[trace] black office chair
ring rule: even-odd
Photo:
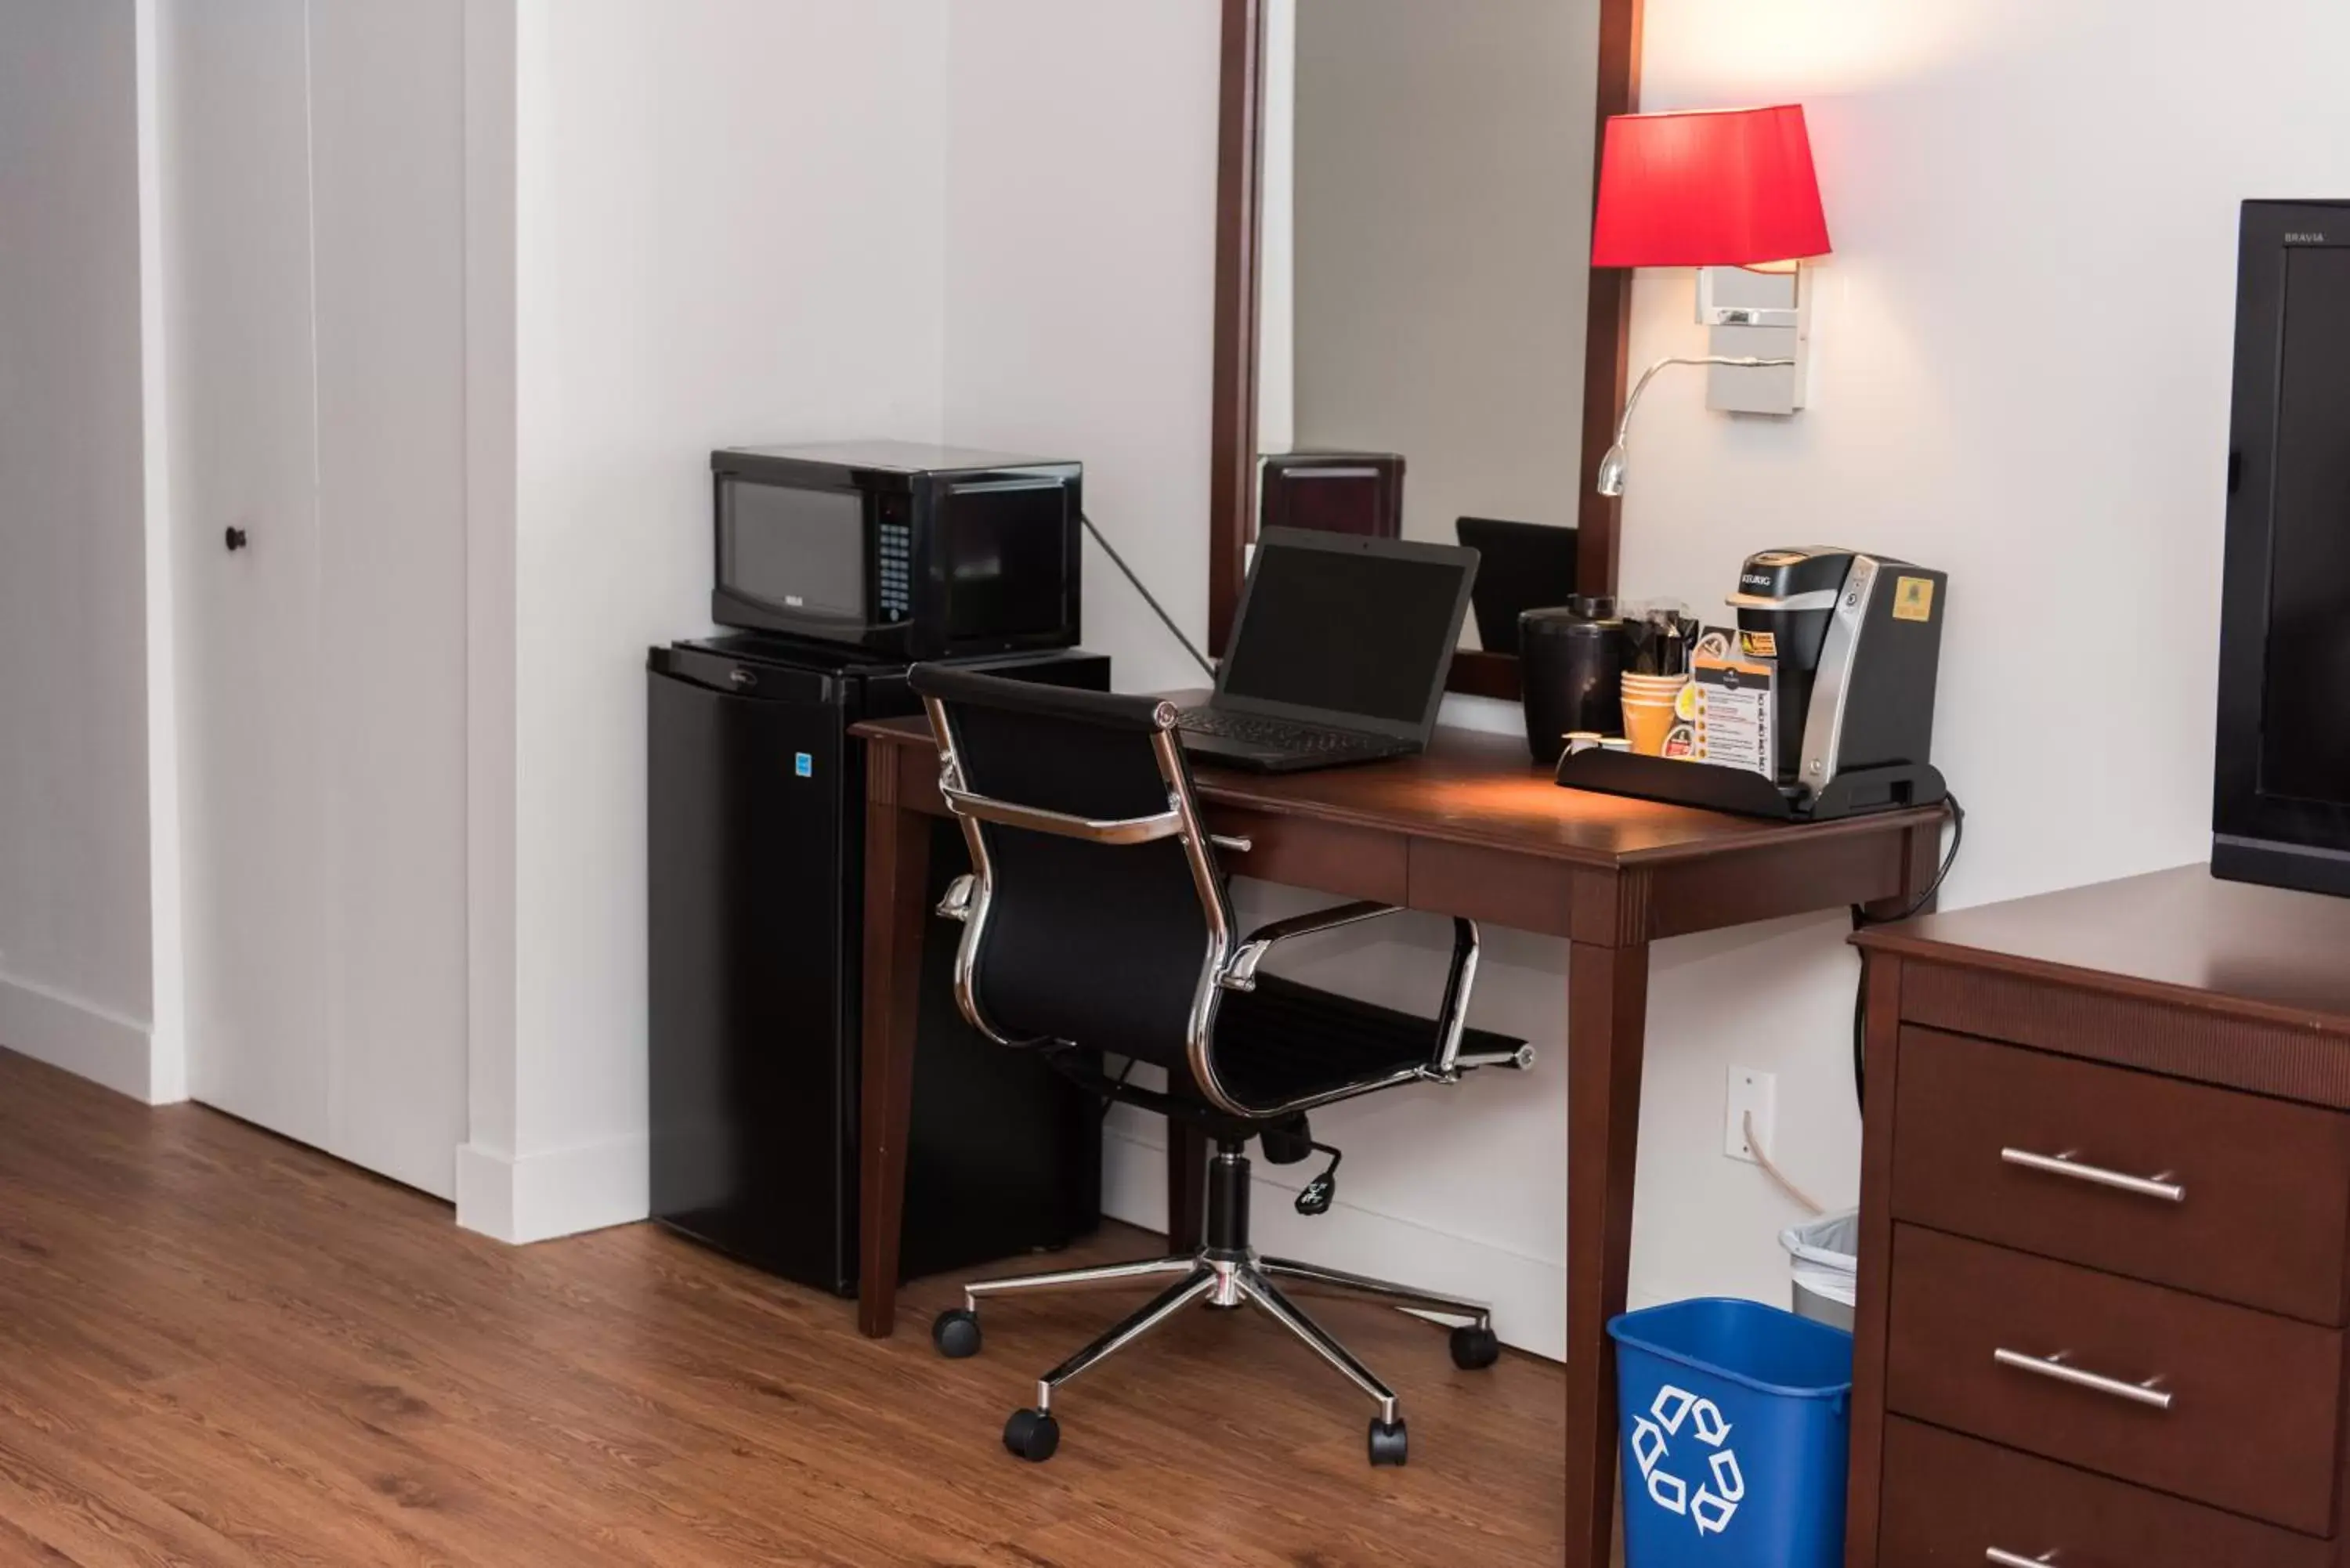
[[[1335,1190],[1336,1151],[1313,1143],[1305,1113],[1359,1095],[1420,1083],[1453,1084],[1472,1068],[1531,1066],[1526,1043],[1464,1026],[1478,949],[1474,924],[1459,919],[1440,1018],[1421,1018],[1259,972],[1276,943],[1399,912],[1380,903],[1353,903],[1268,925],[1238,940],[1218,851],[1248,847],[1203,832],[1171,702],[1050,688],[941,666],[919,665],[910,672],[941,749],[941,792],[966,835],[974,871],[954,883],[939,912],[965,923],[953,971],[959,1005],[974,1028],[998,1044],[1046,1052],[1056,1066],[1105,1095],[1196,1124],[1213,1140],[1203,1248],[1192,1254],[976,1282],[932,1327],[938,1349],[958,1359],[979,1351],[978,1302],[1003,1293],[1173,1277],[1160,1294],[1040,1379],[1035,1407],[1014,1412],[1003,1431],[1007,1449],[1031,1461],[1049,1459],[1059,1440],[1051,1401],[1061,1386],[1197,1301],[1227,1310],[1253,1302],[1305,1342],[1379,1405],[1368,1435],[1372,1464],[1403,1464],[1408,1440],[1396,1394],[1288,1300],[1275,1282],[1342,1291],[1459,1319],[1451,1351],[1462,1368],[1490,1367],[1499,1350],[1486,1304],[1257,1254],[1249,1242],[1247,1142],[1260,1138],[1269,1160],[1294,1164],[1319,1147],[1333,1163],[1298,1199],[1305,1212],[1326,1210]],[[1163,1093],[1109,1077],[1099,1063],[1104,1052],[1166,1070]]]

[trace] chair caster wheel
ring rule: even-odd
[[[1010,1452],[1027,1461],[1040,1463],[1050,1459],[1056,1450],[1059,1438],[1058,1422],[1049,1414],[1027,1408],[1015,1411],[1007,1420],[1003,1434],[1003,1444]]]
[[[976,1355],[982,1348],[982,1335],[976,1314],[965,1309],[954,1309],[940,1314],[932,1324],[931,1335],[935,1346],[942,1356],[951,1359],[962,1359]]]
[[[1406,1423],[1399,1418],[1390,1423],[1374,1417],[1369,1425],[1367,1443],[1369,1460],[1374,1467],[1399,1467],[1406,1463],[1408,1456],[1408,1435]]]
[[[1480,1370],[1492,1367],[1499,1358],[1500,1344],[1497,1336],[1490,1327],[1461,1325],[1452,1329],[1450,1337],[1450,1351],[1456,1366],[1464,1370]]]

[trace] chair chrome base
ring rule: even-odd
[[[1276,1280],[1299,1289],[1334,1292],[1463,1321],[1454,1337],[1453,1356],[1466,1369],[1492,1365],[1492,1312],[1486,1304],[1300,1262],[1261,1257],[1246,1246],[1235,1250],[1204,1249],[1196,1253],[974,1282],[965,1287],[965,1306],[952,1328],[972,1331],[965,1349],[951,1348],[946,1317],[934,1326],[934,1338],[949,1355],[976,1352],[976,1312],[983,1298],[1017,1293],[1069,1290],[1168,1277],[1171,1281],[1159,1294],[1038,1380],[1035,1407],[1014,1415],[1014,1427],[1027,1432],[1050,1422],[1054,1394],[1070,1380],[1160,1326],[1194,1302],[1226,1309],[1252,1303],[1272,1315],[1378,1406],[1371,1440],[1374,1463],[1402,1463],[1404,1437],[1397,1395],[1330,1334],[1290,1301]],[[1006,1442],[1026,1457],[1043,1459],[1058,1440],[1055,1428],[1043,1453],[1024,1452],[1007,1428]]]

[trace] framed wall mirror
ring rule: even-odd
[[[1210,537],[1211,639],[1224,647],[1257,528],[1280,521],[1481,545],[1481,589],[1504,584],[1530,606],[1616,589],[1618,503],[1597,495],[1592,480],[1625,394],[1630,275],[1587,265],[1600,126],[1637,104],[1640,0],[1223,0]],[[1452,665],[1451,689],[1509,699],[1520,693],[1509,596],[1485,592]]]

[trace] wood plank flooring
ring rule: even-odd
[[[455,1229],[448,1207],[195,1106],[151,1109],[0,1050],[0,1563],[910,1564],[1003,1568],[1555,1564],[1563,1554],[1563,1377],[1557,1366],[1510,1352],[1487,1374],[1454,1370],[1440,1330],[1375,1306],[1317,1300],[1315,1313],[1400,1391],[1411,1428],[1409,1467],[1374,1472],[1363,1457],[1367,1403],[1258,1313],[1192,1314],[1075,1384],[1062,1400],[1062,1452],[1040,1468],[1013,1459],[997,1440],[1003,1416],[1030,1398],[1034,1377],[1139,1299],[1118,1291],[992,1307],[985,1355],[955,1364],[936,1357],[926,1331],[952,1282],[912,1286],[894,1340],[863,1341],[847,1303],[741,1268],[648,1225],[514,1250]],[[1148,1255],[1159,1239],[1115,1225],[1072,1259]]]

